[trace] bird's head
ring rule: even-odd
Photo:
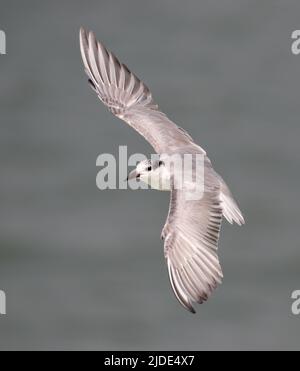
[[[133,179],[142,181],[147,184],[149,184],[152,188],[162,190],[170,190],[169,181],[169,176],[164,165],[164,162],[160,160],[152,160],[148,159],[140,162],[137,166],[128,176],[127,180],[129,181]]]

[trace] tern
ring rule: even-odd
[[[80,32],[80,48],[84,66],[90,85],[100,99],[114,115],[123,120],[145,138],[150,144],[158,155],[159,159],[141,161],[128,176],[128,180],[139,179],[156,189],[170,191],[170,204],[168,216],[162,232],[162,238],[164,242],[164,253],[167,265],[170,282],[176,297],[183,307],[195,314],[194,303],[201,304],[209,298],[215,288],[222,282],[223,275],[217,253],[220,230],[223,216],[230,223],[244,224],[244,218],[226,183],[214,169],[204,149],[197,145],[188,133],[169,119],[157,106],[148,87],[110,52],[103,44],[97,41],[93,32],[87,32],[81,27]],[[189,199],[186,195],[188,191],[187,187],[175,187],[174,175],[166,165],[164,159],[165,154],[183,156],[187,154],[203,156],[204,172],[202,197],[198,199]]]

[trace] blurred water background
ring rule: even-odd
[[[0,56],[0,183],[1,205],[0,241],[0,288],[7,293],[7,316],[0,316],[0,350],[203,350],[300,349],[300,318],[291,314],[291,292],[300,288],[299,203],[300,124],[299,117],[300,57],[291,53],[291,32],[300,28],[300,1],[190,0],[186,2],[173,0],[129,1],[33,1],[0,0],[0,26],[7,34],[7,56]],[[170,289],[160,235],[168,209],[168,194],[154,191],[99,191],[95,185],[97,155],[108,152],[117,155],[119,145],[128,145],[129,151],[149,154],[153,151],[144,140],[105,109],[88,86],[79,53],[78,32],[81,25],[94,30],[100,40],[149,85],[159,106],[176,122],[185,128],[208,153],[216,169],[224,176],[243,210],[247,223],[243,228],[224,225],[219,249],[225,277],[224,283],[206,304],[199,307],[196,315],[191,315],[180,307]]]

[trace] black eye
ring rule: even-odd
[[[159,166],[161,166],[165,163],[164,162],[160,160],[159,162]]]
[[[150,167],[146,167],[148,168],[145,170],[150,171],[152,170],[152,166],[148,166]]]

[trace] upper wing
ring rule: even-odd
[[[223,276],[219,261],[217,254],[217,247],[222,218],[222,209],[219,197],[220,190],[218,186],[206,187],[202,199],[195,201],[189,201],[185,196],[185,191],[172,189],[169,214],[162,236],[165,241],[165,257],[167,261],[170,281],[175,294],[180,303],[191,312],[195,312],[191,302],[196,302],[201,303],[208,298],[217,284],[221,282]]]
[[[97,42],[93,33],[86,33],[82,27],[80,33],[80,44],[82,57],[87,75],[92,86],[101,100],[109,109],[114,114],[125,121],[142,135],[153,147],[157,153],[169,153],[182,146],[195,146],[204,153],[206,152],[199,147],[195,145],[191,137],[182,129],[168,119],[166,115],[158,110],[158,106],[154,103],[151,93],[145,84],[141,81],[132,73],[128,69],[124,64],[120,63],[116,57],[104,47],[101,43]]]

